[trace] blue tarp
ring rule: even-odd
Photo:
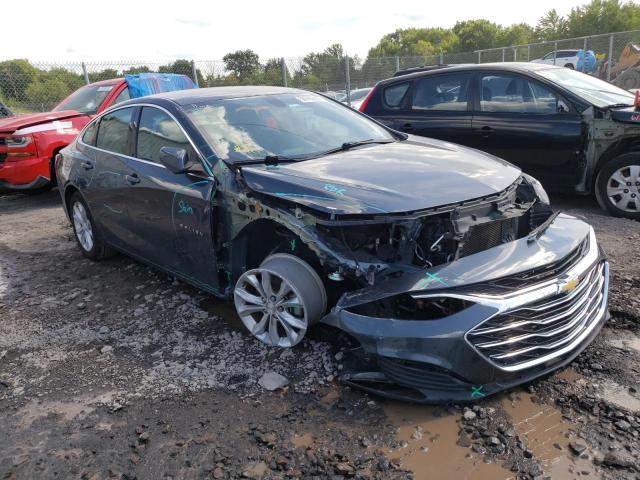
[[[126,74],[125,79],[128,85],[130,97],[137,98],[158,93],[179,90],[190,89],[197,88],[192,80],[185,75],[177,74],[145,73],[139,74]]]
[[[588,73],[592,73],[596,71],[597,65],[597,60],[593,51],[589,50],[585,51],[581,49],[577,53],[577,61],[576,70],[581,72]],[[584,63],[584,71],[583,68],[583,61]]]

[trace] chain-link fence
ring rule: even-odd
[[[392,76],[398,71],[427,65],[524,61],[537,61],[586,70],[585,72],[610,81],[626,89],[640,88],[640,30],[592,36],[458,53],[450,53],[428,56],[396,57],[369,57],[364,60],[353,57],[342,57],[320,54],[303,57],[274,59],[262,64],[236,65],[233,70],[225,61],[202,61],[180,60],[168,63],[120,61],[116,62],[82,63],[30,62],[26,60],[13,60],[0,62],[0,109],[3,103],[16,113],[52,110],[57,103],[82,85],[96,81],[120,77],[128,73],[154,72],[186,74],[201,87],[240,85],[282,85],[325,92],[341,100],[349,101],[351,93],[358,96],[355,90],[371,87],[381,80]],[[576,50],[592,51],[595,62],[575,62]]]

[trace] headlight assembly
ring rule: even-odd
[[[542,185],[538,180],[531,176],[523,173],[522,175],[529,184],[530,184],[538,198],[539,202],[546,205],[550,205],[550,200],[547,193]]]

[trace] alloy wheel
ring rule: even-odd
[[[94,240],[92,226],[85,207],[81,202],[75,202],[73,206],[73,219],[74,231],[78,241],[83,249],[88,252],[92,251],[94,244]]]
[[[269,345],[283,347],[291,347],[299,343],[304,337],[308,328],[320,319],[327,307],[326,291],[320,278],[313,268],[303,260],[291,254],[278,253],[270,256],[257,268],[248,271],[241,275],[236,284],[234,292],[234,299],[236,310],[240,318],[251,334],[261,341]]]

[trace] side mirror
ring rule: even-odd
[[[184,149],[173,147],[163,146],[160,150],[160,162],[173,173],[177,174],[186,172],[188,169],[188,163],[189,163],[187,151]]]

